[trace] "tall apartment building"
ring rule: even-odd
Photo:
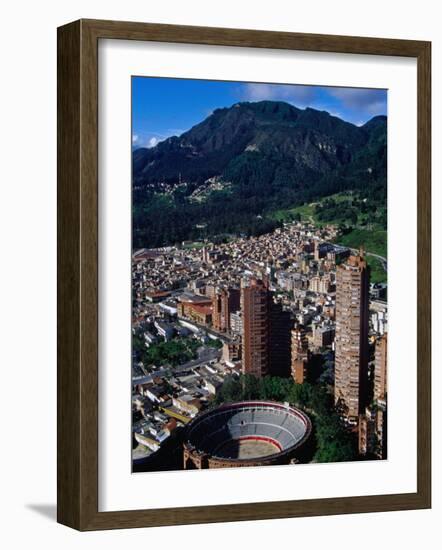
[[[213,309],[212,320],[214,329],[223,332],[229,332],[231,327],[231,314],[239,310],[240,308],[240,290],[235,288],[222,288],[216,292],[212,300],[212,305]]]
[[[244,374],[250,374],[260,377],[267,375],[288,376],[290,372],[290,313],[283,311],[282,306],[273,302],[273,297],[267,283],[253,278],[247,285],[243,282],[241,290],[242,336],[242,370]]]
[[[387,392],[387,334],[385,334],[376,341],[375,350],[374,380],[374,394],[373,396],[375,400],[385,400]]]
[[[367,407],[364,414],[360,414],[359,418],[358,433],[358,450],[360,455],[364,456],[369,455],[373,455],[380,459],[387,459],[387,415],[385,407]]]
[[[310,278],[309,283],[309,289],[310,291],[318,293],[319,291],[319,287],[321,278],[319,276],[315,276],[315,277]]]
[[[324,325],[322,326],[316,326],[313,332],[313,346],[318,349],[324,347],[331,346],[334,340],[335,336],[335,329],[333,325]]]
[[[319,241],[316,240],[314,243],[314,259],[317,261],[319,261],[320,257],[320,245]]]
[[[222,350],[222,357],[223,361],[229,362],[233,362],[241,360],[241,344],[240,340],[233,340],[235,341],[224,342]]]
[[[238,335],[242,334],[242,318],[241,311],[238,311],[230,314],[230,328],[231,332]]]
[[[309,360],[308,342],[304,326],[298,324],[291,330],[291,374],[295,382],[301,384],[305,382],[308,374],[308,358]]]
[[[269,373],[273,376],[287,377],[290,375],[291,357],[291,316],[289,311],[284,311],[281,304],[274,303],[270,294],[269,323]]]
[[[341,406],[349,421],[356,424],[359,416],[365,409],[367,396],[368,358],[368,324],[369,302],[369,269],[362,250],[361,249],[358,255],[349,256],[347,262],[338,266],[336,276],[336,325],[335,348],[335,402]]]
[[[250,374],[260,377],[269,373],[269,357],[268,353],[269,333],[268,326],[269,294],[269,290],[267,286],[263,281],[252,279],[247,287],[243,284],[241,291],[242,331],[242,369],[244,374]]]

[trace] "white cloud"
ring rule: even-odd
[[[158,144],[159,140],[159,139],[155,137],[152,137],[148,140],[147,147],[150,148],[154,147]]]
[[[343,119],[344,118],[341,112],[340,112],[336,110],[330,110],[328,111],[331,116],[341,118],[339,119]]]
[[[341,101],[342,105],[348,108],[355,109],[362,109],[371,114],[376,114],[382,111],[385,107],[387,94],[385,90],[371,89],[345,88],[329,88],[329,94]]]
[[[171,128],[167,129],[167,131],[170,136],[178,136],[184,132],[184,130],[179,128]],[[168,137],[166,136],[165,136],[163,137]]]
[[[367,110],[370,114],[375,115],[379,115],[377,114],[382,113],[385,109],[386,104],[385,101],[376,101],[368,105]]]
[[[134,144],[138,142],[139,138],[140,137],[136,134],[135,133],[132,137],[132,143]]]
[[[251,101],[276,100],[285,101],[301,107],[309,105],[314,100],[316,93],[315,88],[311,86],[295,85],[261,84],[250,83],[244,87],[244,99]]]

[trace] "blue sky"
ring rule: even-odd
[[[282,100],[301,108],[310,107],[328,112],[354,124],[361,125],[376,115],[387,114],[387,91],[375,89],[328,87],[316,86],[229,82],[149,77],[132,77],[132,121],[133,125],[132,140],[133,148],[154,146],[159,142],[173,135],[179,135],[204,119],[216,108],[227,107],[242,101]]]

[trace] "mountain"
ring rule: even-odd
[[[144,246],[164,244],[198,236],[195,225],[206,225],[207,236],[223,232],[252,232],[265,230],[269,220],[268,214],[277,208],[285,208],[347,189],[373,192],[379,189],[383,198],[386,190],[386,151],[387,119],[381,116],[375,117],[360,127],[344,121],[325,112],[310,108],[300,109],[284,102],[263,101],[238,103],[229,108],[216,109],[210,116],[180,136],[168,138],[153,148],[134,150],[133,155],[134,220],[134,241]],[[159,208],[173,227],[163,229],[162,234],[158,234]],[[221,224],[214,216],[222,217]]]

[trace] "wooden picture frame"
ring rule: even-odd
[[[430,86],[431,48],[430,42],[371,38],[183,26],[95,20],[80,20],[58,28],[58,522],[80,530],[91,530],[232,521],[429,508],[431,504],[431,416],[430,389],[431,304],[430,172],[431,161]],[[411,57],[417,59],[418,75],[418,193],[417,197],[418,229],[417,263],[418,267],[417,402],[418,425],[417,438],[417,493],[318,499],[127,511],[98,512],[98,194],[97,190],[98,172],[98,43],[100,39],[131,40],[340,53]]]

